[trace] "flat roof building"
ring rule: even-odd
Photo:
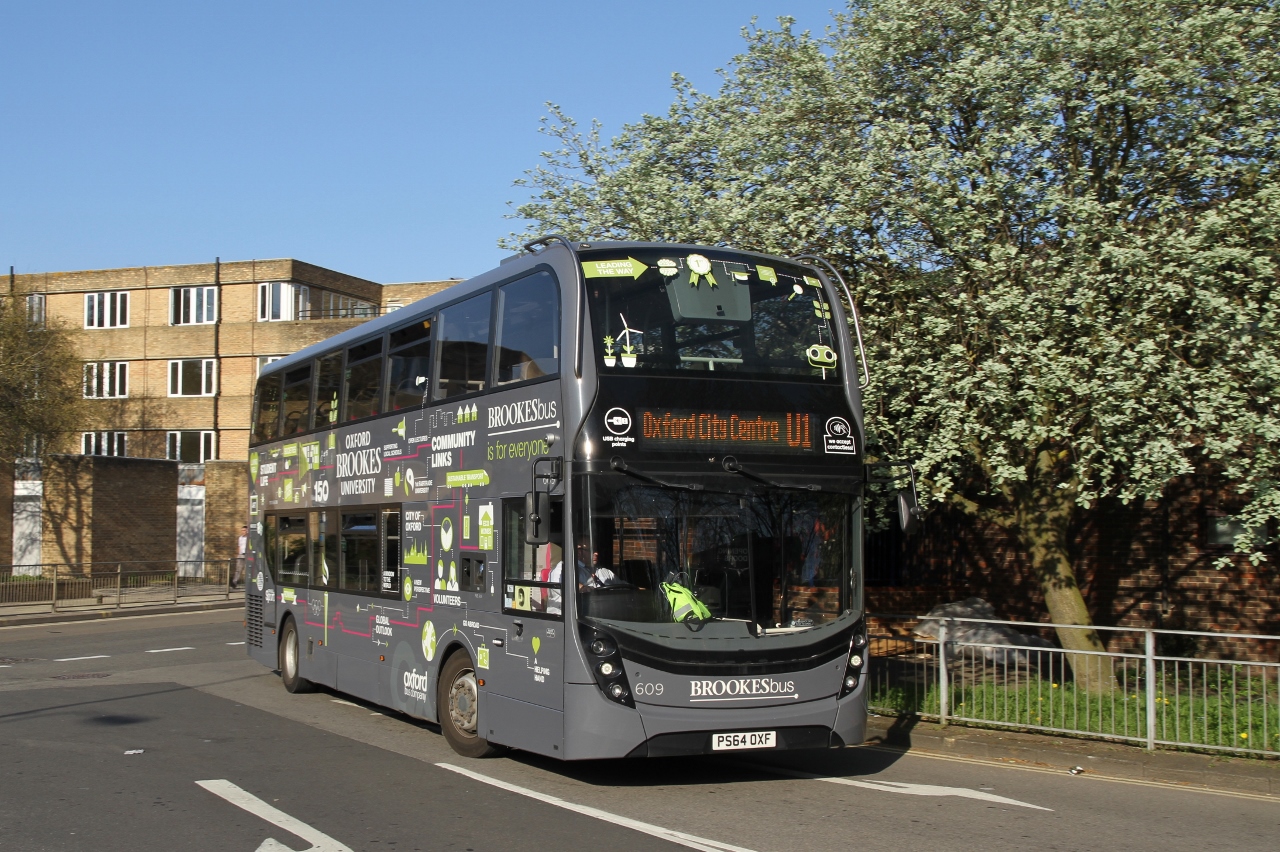
[[[25,299],[30,311],[69,328],[83,363],[84,396],[90,401],[81,430],[52,451],[92,455],[165,458],[187,463],[246,459],[254,382],[262,365],[455,284],[456,280],[384,285],[292,259],[277,259],[66,272],[11,274],[0,282],[0,294]]]

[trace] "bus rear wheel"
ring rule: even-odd
[[[300,676],[299,671],[300,652],[298,635],[294,621],[290,619],[286,621],[281,635],[280,654],[280,667],[283,684],[289,693],[300,693],[312,691],[312,685],[310,681]]]
[[[474,758],[488,757],[499,752],[478,731],[479,688],[473,666],[467,654],[460,651],[449,658],[441,673],[437,693],[438,714],[443,735],[454,751],[463,756]]]

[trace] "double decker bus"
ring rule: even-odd
[[[320,684],[437,724],[455,751],[477,757],[507,746],[562,759],[684,755],[736,750],[834,747],[863,742],[866,719],[866,631],[863,607],[864,426],[858,385],[867,368],[839,295],[853,303],[836,271],[818,258],[791,260],[720,247],[643,243],[579,243],[548,236],[496,269],[268,365],[258,380],[253,407],[246,614],[248,654],[279,672],[290,693]]]

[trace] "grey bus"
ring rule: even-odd
[[[866,723],[866,629],[862,597],[864,438],[859,384],[867,372],[849,292],[834,268],[817,258],[785,259],[728,248],[658,243],[578,243],[556,236],[534,242],[500,267],[265,366],[256,384],[251,429],[246,625],[248,654],[279,672],[290,693],[321,685],[435,724],[458,753],[478,757],[508,746],[564,760],[831,747],[862,742]]]

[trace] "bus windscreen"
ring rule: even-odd
[[[763,262],[751,255],[706,249],[695,252],[646,248],[611,254],[606,250],[584,253],[582,266],[586,282],[597,360],[604,374],[686,375],[695,371],[723,373],[736,377],[769,378],[819,382],[836,380],[839,346],[825,289],[809,269],[775,261]]]

